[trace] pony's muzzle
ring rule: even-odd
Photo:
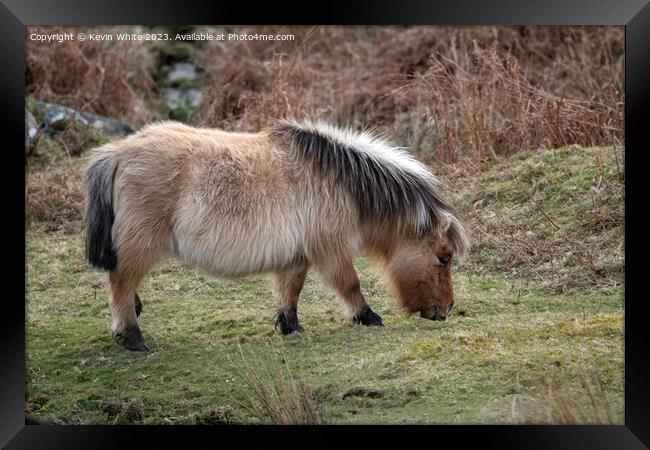
[[[445,321],[447,317],[451,311],[453,304],[447,308],[446,313],[441,313],[439,308],[435,306],[430,312],[422,310],[420,313],[420,316],[431,320]]]

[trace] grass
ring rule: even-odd
[[[27,232],[27,414],[66,424],[205,424],[274,422],[251,390],[257,387],[281,395],[295,380],[297,388],[287,398],[306,398],[312,411],[322,408],[322,420],[332,423],[508,423],[589,422],[592,416],[623,424],[623,318],[622,181],[613,149],[569,147],[555,151],[522,153],[471,177],[444,180],[473,233],[475,250],[465,264],[455,269],[456,307],[447,322],[433,322],[399,313],[371,262],[362,258],[357,261],[362,288],[371,306],[384,318],[385,328],[355,326],[344,319],[341,301],[310,271],[298,310],[305,333],[283,338],[274,331],[275,300],[270,276],[263,275],[234,280],[216,280],[176,261],[168,261],[150,275],[139,290],[145,308],[139,322],[152,353],[127,353],[112,340],[108,331],[109,313],[103,273],[91,269],[83,259],[83,237],[79,228],[57,229],[44,220],[32,220]],[[576,375],[588,369],[596,372],[602,394],[597,402],[590,402],[583,378]],[[595,404],[606,404],[607,413],[581,414]],[[66,166],[75,174],[80,163],[65,156]],[[30,176],[49,169],[34,164]],[[550,414],[557,404],[568,414]]]
[[[620,148],[571,146],[551,151],[523,152],[505,160],[474,176],[457,178],[448,182],[454,204],[458,205],[462,215],[470,225],[474,238],[474,246],[468,269],[473,272],[498,272],[509,276],[533,279],[548,290],[569,295],[595,289],[600,292],[613,294],[620,293],[624,272],[623,226],[624,184]]]

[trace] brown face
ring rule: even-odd
[[[421,317],[436,320],[445,320],[451,310],[454,303],[454,297],[451,273],[453,250],[446,237],[439,236],[425,241],[415,242],[403,246],[394,256],[387,266],[389,276],[394,293],[403,308],[410,313],[415,313],[419,312]]]

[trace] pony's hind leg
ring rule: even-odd
[[[113,320],[111,328],[118,343],[130,350],[145,351],[150,351],[145,343],[137,321],[138,313],[141,309],[141,303],[138,302],[140,296],[137,296],[136,289],[143,276],[139,274],[129,273],[124,270],[119,270],[119,264],[117,269],[109,273],[109,286],[111,294],[110,299],[111,311]]]
[[[149,233],[149,240],[129,229],[130,233],[123,233],[131,239],[123,239],[118,247],[118,262],[116,268],[109,273],[109,285],[111,296],[112,329],[117,341],[129,350],[149,351],[139,327],[137,319],[142,310],[142,302],[136,290],[143,279],[153,266],[158,255],[161,241],[153,231]]]
[[[297,332],[302,332],[303,328],[299,324],[297,314],[297,305],[300,293],[304,283],[308,269],[308,264],[292,266],[291,268],[276,272],[276,281],[278,300],[278,312],[276,318],[276,330],[279,326],[281,333],[285,335]]]
[[[354,322],[364,325],[370,325],[383,326],[382,318],[371,309],[360,290],[360,283],[352,261],[347,259],[339,260],[334,263],[328,262],[319,265],[320,270],[326,282],[335,289],[346,305]]]

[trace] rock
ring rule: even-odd
[[[91,127],[100,133],[106,135],[128,135],[136,130],[133,126],[117,119],[105,117],[90,113],[84,112],[78,112],[71,108],[60,105],[38,101],[34,101],[34,105],[39,114],[43,117],[43,123],[44,131],[50,135],[62,130],[66,127],[69,120],[73,119],[84,125]]]
[[[171,88],[164,88],[162,91],[164,95],[166,104],[171,110],[182,109],[193,109],[200,105],[202,98],[202,93],[197,89],[184,89],[186,90]]]
[[[38,139],[39,127],[34,117],[29,110],[25,109],[25,150],[26,154],[30,154]]]
[[[81,113],[82,117],[87,120],[94,129],[105,135],[127,135],[134,132],[135,128],[130,124],[116,119],[99,116],[89,113]]]
[[[198,78],[198,74],[196,69],[194,65],[190,63],[175,63],[170,66],[168,66],[163,70],[167,71],[166,78],[170,81],[168,82],[177,83],[183,81],[193,81]]]
[[[70,108],[64,106],[37,101],[35,101],[34,106],[39,114],[43,119],[43,123],[44,131],[48,134],[52,134],[65,128],[68,119],[77,112]],[[77,115],[76,118],[86,125],[88,124],[81,116]]]
[[[165,104],[169,109],[169,117],[182,122],[186,122],[192,114],[195,109],[200,105],[203,99],[202,92],[198,89],[202,76],[202,74],[192,62],[174,62],[161,68],[159,80],[159,88],[164,97]]]

